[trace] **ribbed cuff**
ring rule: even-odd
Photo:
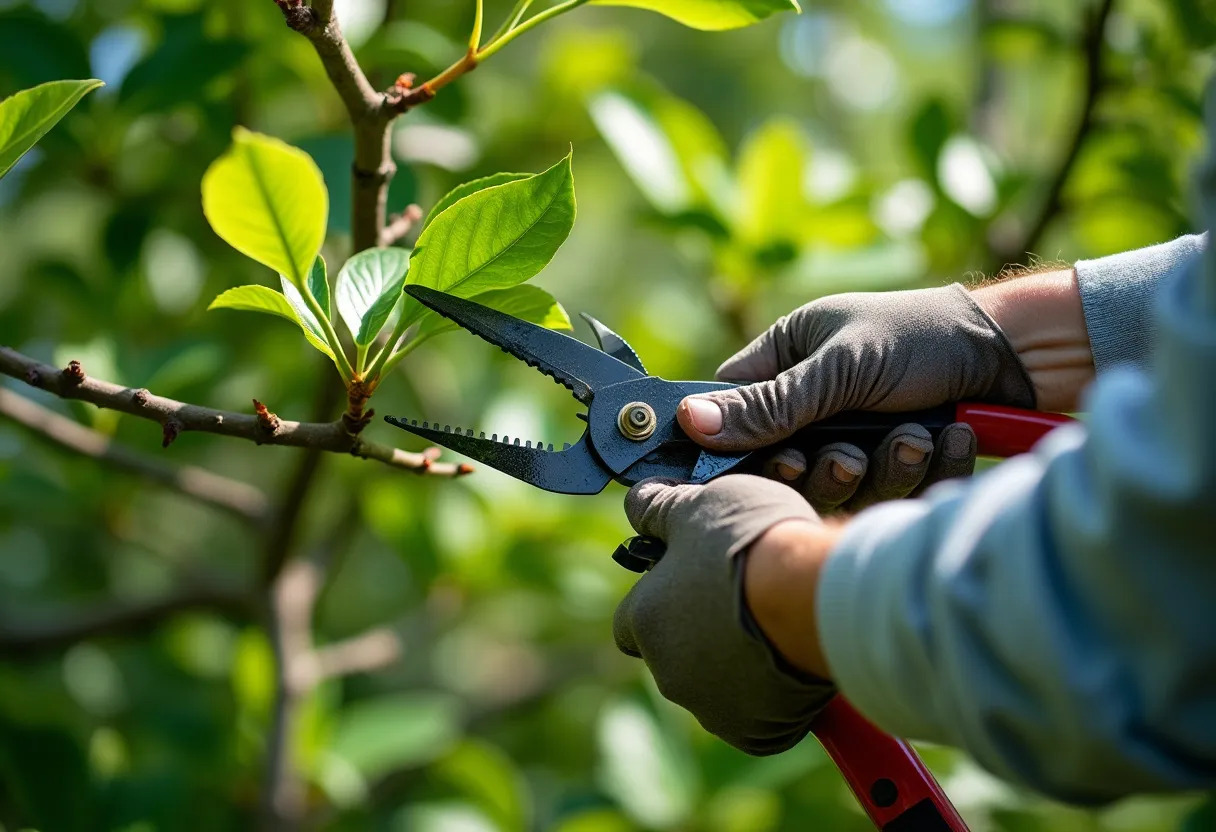
[[[1207,244],[1207,233],[1181,237],[1169,243],[1094,260],[1077,262],[1075,266],[1084,313],[1096,369],[1099,373],[1123,364],[1146,366],[1152,353],[1155,329],[1153,311],[1153,297],[1160,283],[1180,266],[1201,255]]]

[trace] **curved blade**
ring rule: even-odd
[[[562,494],[585,495],[598,494],[613,478],[600,464],[590,448],[585,434],[576,444],[555,452],[552,445],[533,444],[530,440],[521,446],[519,437],[512,442],[508,437],[487,439],[484,433],[475,438],[474,431],[438,425],[386,416],[385,421],[541,489]]]
[[[410,285],[405,287],[405,292],[436,312],[543,372],[570,389],[576,399],[585,404],[589,404],[596,390],[613,384],[638,378],[645,375],[607,354],[571,337],[527,322],[468,300],[458,298],[428,287]]]
[[[648,374],[641,360],[635,351],[624,338],[595,318],[586,313],[580,313],[581,318],[590,325],[603,352],[632,367],[645,375]]]

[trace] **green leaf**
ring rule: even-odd
[[[332,316],[331,300],[327,274],[327,265],[323,257],[318,255],[310,270],[307,282],[307,288],[327,316]]]
[[[788,11],[801,12],[797,0],[592,0],[593,4],[639,8],[658,12],[692,28],[715,31],[744,27],[754,24],[776,13]]]
[[[235,249],[287,277],[298,287],[303,286],[325,237],[328,195],[320,171],[307,154],[275,138],[236,128],[232,148],[209,167],[202,182],[204,213],[216,233]]]
[[[349,259],[338,274],[335,289],[336,304],[339,312],[358,345],[363,346],[373,342],[401,296],[410,262],[410,252],[399,248],[377,248],[360,252]]]
[[[4,176],[17,162],[28,151],[89,92],[103,85],[100,80],[66,80],[46,83],[14,94],[0,102],[0,177]]]
[[[524,282],[538,273],[553,257],[571,231],[577,213],[570,155],[545,172],[473,193],[443,212],[420,236],[411,261],[409,283],[436,288],[461,297],[470,297],[492,289],[506,288]],[[406,321],[418,320],[422,307],[409,298]]]
[[[794,241],[798,236],[799,223],[808,207],[804,193],[803,174],[808,154],[807,144],[797,124],[778,118],[763,125],[747,138],[740,152],[738,179],[740,192],[740,204],[737,220],[737,232],[740,238],[754,246],[759,247]]]
[[[316,316],[299,289],[282,275],[279,276],[283,294],[297,316],[306,339],[316,348],[337,362],[327,339],[324,327],[319,322]]]
[[[462,199],[476,192],[500,185],[530,177],[530,174],[504,172],[473,180],[460,185],[449,192],[434,205],[424,220],[421,229],[423,230],[444,211]]]
[[[356,702],[343,710],[336,727],[331,751],[353,766],[367,778],[377,778],[399,768],[424,763],[439,757],[460,737],[458,704],[453,697],[434,693],[412,693]]]
[[[508,289],[494,290],[474,296],[471,300],[525,321],[555,330],[571,330],[572,326],[569,318],[563,307],[546,291],[537,286],[519,285]],[[411,346],[416,346],[426,340],[440,334],[458,329],[457,324],[428,309],[420,320],[419,328]]]
[[[290,321],[299,326],[310,344],[332,359],[333,354],[320,333],[316,320],[307,309],[294,286],[283,277],[284,290],[290,286],[297,294],[298,301],[294,304],[282,293],[261,285],[249,285],[232,288],[222,293],[213,300],[208,309],[229,309],[258,312],[274,315]],[[303,312],[307,317],[301,317]]]

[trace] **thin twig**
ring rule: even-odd
[[[93,459],[103,464],[160,484],[186,497],[221,510],[255,526],[265,524],[268,514],[268,501],[264,493],[257,487],[219,475],[195,466],[174,467],[127,448],[106,435],[99,433],[11,391],[0,389],[0,414],[19,424],[35,436],[53,445]]]
[[[385,247],[394,245],[404,239],[413,229],[423,216],[421,207],[415,204],[411,204],[401,213],[391,217],[386,227],[380,233],[380,245]]]
[[[1106,53],[1105,42],[1107,28],[1116,0],[1100,0],[1096,8],[1086,14],[1087,21],[1079,42],[1084,55],[1086,78],[1086,87],[1077,123],[1061,160],[1045,191],[1045,197],[1038,212],[1021,239],[996,249],[994,259],[995,272],[1006,264],[1018,262],[1028,253],[1035,253],[1049,227],[1063,209],[1063,194],[1076,164],[1094,126],[1097,107],[1107,85],[1104,62]]]
[[[155,395],[144,389],[135,389],[86,376],[78,380],[51,366],[37,361],[8,347],[0,347],[0,372],[64,399],[74,399],[160,423],[165,444],[170,443],[182,433],[196,431],[243,439],[260,444],[311,448],[332,453],[347,453],[365,459],[377,460],[391,466],[422,474],[451,477],[470,473],[469,465],[434,462],[427,453],[417,454],[367,441],[359,435],[351,433],[343,422],[295,422],[257,414],[226,411],[186,403]]]

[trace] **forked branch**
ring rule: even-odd
[[[259,444],[311,448],[334,453],[344,453],[421,474],[451,477],[471,473],[470,465],[435,462],[433,453],[412,453],[365,440],[357,433],[352,433],[344,422],[297,422],[284,420],[259,405],[253,414],[214,409],[158,396],[142,388],[131,388],[87,376],[76,361],[64,371],[40,362],[7,347],[0,347],[0,372],[64,399],[75,399],[152,421],[161,425],[162,443],[166,447],[184,432],[203,432],[247,440]]]

